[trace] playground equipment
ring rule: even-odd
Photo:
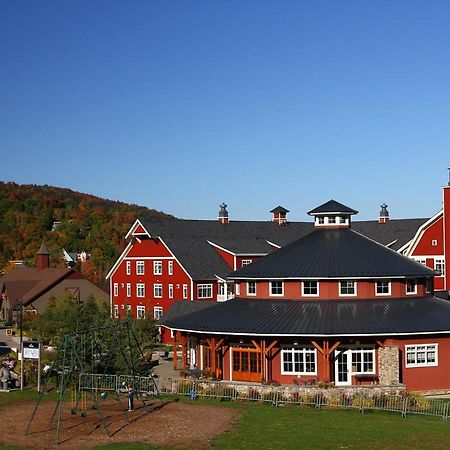
[[[9,368],[7,364],[3,363],[0,368],[0,380],[3,390],[7,390],[16,388],[20,387],[20,378],[18,374]]]
[[[46,391],[47,384],[52,377],[56,377],[59,388],[59,395],[57,403],[50,421],[57,420],[56,431],[56,444],[60,444],[60,439],[62,427],[62,409],[66,391],[70,393],[70,412],[73,416],[79,413],[82,418],[88,414],[88,403],[92,405],[90,409],[98,414],[105,432],[111,437],[111,433],[106,422],[101,403],[106,399],[109,393],[118,403],[124,419],[129,423],[129,419],[121,397],[127,392],[123,387],[132,386],[135,397],[145,406],[149,396],[161,397],[158,388],[148,365],[145,361],[143,352],[131,328],[129,319],[106,326],[63,335],[54,363],[44,379],[43,388],[33,410],[25,432],[27,436],[41,401]],[[123,373],[116,374],[118,366]]]

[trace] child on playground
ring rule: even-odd
[[[127,388],[128,406],[128,411],[134,411],[134,391],[132,386],[128,384]]]

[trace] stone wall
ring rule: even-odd
[[[387,346],[385,347],[380,347],[378,351],[379,382],[380,385],[395,385],[399,383],[399,348],[396,346]]]

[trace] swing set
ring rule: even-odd
[[[129,417],[122,401],[121,394],[126,394],[126,387],[131,386],[136,397],[145,408],[147,399],[152,396],[160,399],[160,393],[150,368],[146,365],[142,349],[131,327],[129,320],[125,320],[107,326],[66,334],[62,338],[57,355],[51,369],[46,375],[40,395],[34,407],[24,435],[29,434],[32,423],[46,390],[49,381],[52,376],[57,375],[59,390],[58,399],[49,423],[53,423],[56,419],[56,444],[61,443],[63,404],[69,396],[70,402],[70,415],[88,416],[89,406],[93,413],[97,413],[104,429],[108,436],[112,436],[102,408],[102,401],[106,399],[109,393],[118,403],[125,422],[130,423]],[[118,369],[123,373],[117,374]]]

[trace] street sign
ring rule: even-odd
[[[40,358],[40,347],[39,342],[31,341],[24,341],[23,344],[23,358],[26,359],[35,359],[39,360]]]

